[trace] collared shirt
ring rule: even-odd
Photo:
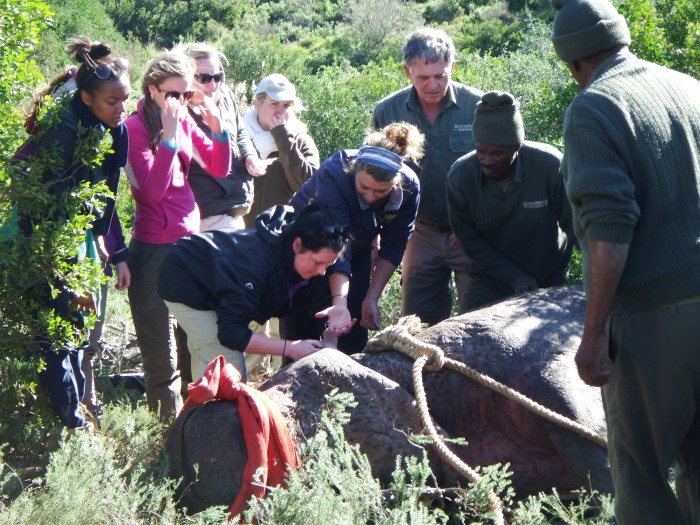
[[[453,163],[459,158],[475,149],[472,134],[472,126],[476,105],[480,100],[483,92],[456,82],[450,82],[446,98],[433,124],[426,117],[420,105],[416,90],[411,86],[398,91],[379,102],[375,109],[372,120],[372,127],[378,130],[391,123],[403,121],[413,124],[425,135],[424,156],[416,170],[421,184],[421,196],[418,217],[419,221],[440,229],[449,229],[446,199],[446,177]]]
[[[514,175],[501,181],[497,181],[485,176],[482,169],[479,175],[480,181],[482,186],[488,186],[496,198],[508,196],[507,195],[523,182],[523,176],[522,163],[518,161],[519,155],[516,153],[515,159],[513,160],[514,166]]]

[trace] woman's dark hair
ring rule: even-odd
[[[68,82],[74,79],[78,68],[74,66],[68,66],[47,83],[39,87],[34,93],[27,109],[25,119],[25,129],[31,136],[39,132],[36,126],[39,112],[45,101],[45,97],[50,96],[57,98],[72,90],[67,89]]]
[[[68,39],[66,50],[80,65],[75,76],[76,84],[78,91],[85,91],[93,95],[102,82],[120,77],[128,72],[128,62],[124,59],[112,55],[112,49],[107,43],[93,42],[85,36]]]
[[[340,225],[335,221],[329,208],[315,203],[310,203],[297,213],[295,219],[287,228],[282,235],[285,243],[291,245],[296,236],[301,239],[302,251],[310,251],[317,252],[322,249],[327,248],[336,253],[341,257],[349,248],[351,241],[348,229]]]

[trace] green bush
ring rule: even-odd
[[[263,35],[252,29],[242,29],[235,32],[231,32],[224,36],[218,44],[218,49],[224,53],[228,60],[226,68],[227,77],[231,83],[238,83],[243,82],[249,87],[271,73],[283,73],[293,81],[303,77],[307,77],[309,72],[306,67],[305,60],[308,54],[307,50],[297,44],[284,45],[277,35],[273,34]],[[252,92],[247,94],[252,97]]]
[[[32,93],[32,87],[40,81],[41,75],[35,61],[30,58],[32,50],[42,29],[46,28],[52,15],[47,5],[42,1],[4,0],[4,4],[0,12],[0,124],[0,166],[6,163],[23,140],[25,135],[22,127],[24,116],[21,110],[22,102]],[[3,177],[0,181],[0,191],[4,196],[8,187],[7,179]],[[0,225],[4,216],[0,214]]]
[[[0,525],[9,524],[96,525],[100,524],[119,525],[147,524],[170,525],[186,524],[215,525],[222,524],[226,511],[221,508],[213,508],[199,515],[187,517],[177,510],[174,495],[175,480],[166,479],[167,459],[161,452],[165,430],[151,411],[141,405],[134,409],[118,405],[106,406],[103,418],[103,431],[95,435],[83,431],[62,441],[58,449],[52,454],[44,475],[30,484],[11,502],[3,506],[0,515]]]
[[[508,2],[501,0],[495,0],[486,5],[473,9],[465,18],[458,37],[461,45],[465,48],[481,54],[485,53],[499,55],[516,48],[523,34],[521,24],[517,15],[509,11]]]
[[[322,70],[316,76],[299,79],[297,86],[297,91],[309,110],[302,116],[309,126],[309,131],[320,151],[321,159],[325,159],[340,149],[347,148],[356,148],[361,145],[365,132],[370,126],[372,113],[376,104],[380,99],[403,86],[407,85],[407,80],[400,64],[395,61],[387,61],[380,64],[371,64],[358,69],[350,67],[329,67]]]
[[[468,53],[460,56],[454,76],[456,80],[485,91],[496,90],[511,92],[520,103],[526,132],[526,139],[556,144],[560,144],[563,131],[563,116],[566,108],[576,93],[576,85],[554,53],[549,37],[550,28],[543,22],[531,17],[526,20],[527,34],[517,49],[501,56],[483,55]]]
[[[57,317],[46,303],[47,289],[55,295],[57,282],[78,295],[97,289],[102,279],[101,267],[88,258],[79,259],[78,254],[83,246],[90,219],[85,206],[99,194],[109,192],[104,185],[89,186],[85,184],[64,195],[54,195],[40,175],[62,161],[58,149],[41,149],[27,162],[17,166],[10,165],[7,159],[26,135],[19,120],[10,108],[19,108],[30,86],[18,89],[17,82],[36,78],[36,67],[26,57],[49,13],[45,5],[37,2],[19,4],[11,0],[12,10],[0,13],[0,23],[5,46],[0,46],[0,93],[4,115],[3,135],[11,149],[2,152],[6,155],[0,167],[0,224],[8,231],[15,222],[13,210],[32,221],[32,236],[26,239],[19,231],[11,232],[0,250],[0,346],[3,358],[0,362],[0,383],[4,394],[0,402],[0,431],[11,424],[16,410],[34,399],[36,373],[43,367],[34,345],[34,336],[45,332],[56,348],[82,338],[70,323]],[[87,166],[99,165],[111,146],[109,134],[95,129],[79,136],[74,157]],[[57,122],[60,104],[67,103],[65,99],[54,103],[48,100],[39,122],[38,138]]]

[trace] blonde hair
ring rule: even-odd
[[[228,65],[228,61],[225,55],[214,47],[208,44],[200,42],[193,42],[195,43],[181,44],[177,45],[172,51],[183,53],[196,61],[203,59],[208,59],[218,65],[219,69],[223,70],[224,65]]]
[[[368,130],[365,136],[364,144],[370,146],[380,147],[401,155],[404,159],[404,161],[417,162],[422,158],[424,153],[423,146],[425,141],[425,137],[415,125],[404,122],[396,122],[388,125],[379,131],[375,130]]]
[[[184,53],[177,51],[163,51],[149,62],[142,83],[142,92],[144,99],[142,110],[142,116],[149,135],[151,149],[155,152],[160,141],[163,129],[161,120],[158,114],[159,108],[151,96],[149,88],[151,85],[158,86],[170,77],[181,77],[192,81],[196,69],[196,65],[193,59]]]

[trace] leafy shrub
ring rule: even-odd
[[[358,69],[353,68],[331,67],[325,68],[314,77],[298,79],[297,90],[308,109],[302,117],[308,124],[310,133],[319,148],[321,159],[325,159],[341,148],[355,148],[361,145],[365,132],[370,126],[372,113],[377,102],[385,96],[408,83],[400,63],[393,61],[387,61],[380,64],[371,64]]]
[[[0,165],[5,164],[23,140],[22,124],[24,115],[21,111],[21,102],[31,94],[32,87],[40,81],[41,74],[34,60],[30,60],[31,52],[41,30],[46,27],[52,14],[45,3],[31,0],[5,0],[3,7],[0,11],[0,123]],[[0,192],[7,192],[7,181],[0,178]]]
[[[144,46],[152,43],[161,48],[169,48],[183,39],[190,40],[202,40],[209,32],[209,24],[213,21],[232,30],[240,24],[244,17],[254,15],[254,2],[246,0],[229,1],[223,0],[179,0],[164,2],[160,0],[107,0],[104,4],[117,29],[127,38],[135,38]]]
[[[456,18],[460,17],[464,15],[464,9],[458,0],[431,0],[426,6],[423,15],[425,22],[430,25],[431,24],[449,22]]]
[[[563,131],[563,114],[576,92],[575,84],[554,53],[549,37],[549,28],[545,23],[531,17],[526,22],[528,29],[527,35],[517,49],[500,56],[482,55],[471,53],[460,56],[454,75],[454,79],[485,91],[496,90],[511,92],[520,103],[524,121],[527,139],[555,144],[560,144]]]
[[[228,64],[226,68],[227,77],[232,82],[238,83],[243,82],[249,87],[268,74],[276,72],[285,74],[293,82],[299,78],[305,77],[309,74],[305,61],[308,54],[307,50],[297,44],[290,44],[284,45],[276,34],[261,34],[252,29],[242,29],[235,32],[231,32],[224,36],[216,47],[224,53],[228,60]]]
[[[173,488],[176,482],[165,477],[167,461],[161,452],[165,429],[143,404],[134,409],[124,406],[112,405],[105,408],[103,432],[96,435],[83,432],[64,440],[52,455],[44,476],[36,480],[0,512],[0,524],[50,523],[56,525],[86,525],[107,524],[114,525],[153,524],[172,525],[196,523],[202,525],[222,524],[226,509],[213,508],[204,513],[188,517],[177,511]]]
[[[49,291],[55,296],[58,282],[78,296],[98,288],[103,275],[99,265],[87,258],[78,258],[91,219],[85,205],[109,190],[102,184],[89,187],[86,183],[65,194],[55,195],[50,190],[50,184],[42,180],[41,174],[63,162],[59,149],[41,148],[26,162],[16,166],[6,163],[0,167],[0,224],[7,228],[16,223],[13,212],[32,221],[32,235],[27,239],[18,231],[11,233],[0,251],[0,347],[4,356],[0,366],[0,381],[4,394],[0,402],[0,425],[9,424],[16,409],[34,398],[36,372],[43,367],[33,339],[38,333],[46,334],[56,348],[79,341],[82,337],[69,322],[58,317],[47,305],[46,296]],[[100,164],[112,144],[109,134],[93,128],[90,132],[82,132],[76,143],[75,158],[90,168]],[[39,137],[59,120],[59,104],[68,103],[65,99],[54,104],[49,99],[39,122]],[[13,130],[16,138],[26,136],[18,123]],[[6,99],[4,106],[14,102]],[[19,23],[15,29],[23,30]]]
[[[504,0],[495,0],[486,5],[473,9],[464,20],[459,36],[459,43],[465,48],[481,54],[486,53],[497,55],[515,49],[522,35],[522,27],[518,17],[508,9],[508,2]]]

